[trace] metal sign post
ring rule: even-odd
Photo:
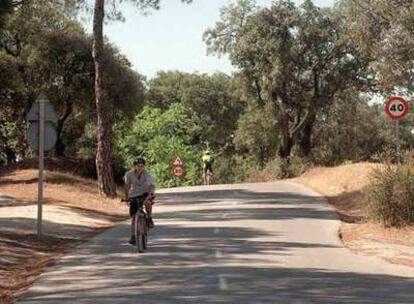
[[[407,102],[401,97],[395,96],[391,96],[386,103],[385,108],[387,114],[391,119],[395,121],[396,137],[396,145],[397,161],[399,165],[400,163],[400,136],[399,127],[400,129],[399,120],[401,119],[406,115],[409,109],[409,106]]]
[[[44,123],[45,117],[45,102],[48,101],[44,98],[39,98],[38,103],[39,101],[39,148],[38,152],[39,170],[38,194],[38,204],[37,227],[37,235],[40,240],[42,233],[42,216],[43,194],[43,181],[44,159],[44,137],[45,121]]]
[[[400,164],[401,164],[400,159],[400,141],[399,128],[400,128],[399,124],[399,120],[395,120],[396,134],[396,143],[397,159],[397,163]]]
[[[57,122],[58,119],[56,114],[46,95],[40,94],[37,100],[33,105],[26,117],[30,125],[27,135],[28,142],[31,148],[38,151],[38,164],[39,168],[38,177],[38,201],[37,224],[37,234],[39,240],[42,234],[43,185],[44,183],[44,152],[50,150],[54,145],[56,141],[56,132],[53,124]]]

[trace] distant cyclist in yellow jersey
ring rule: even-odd
[[[211,176],[213,172],[212,168],[213,158],[210,151],[208,150],[206,150],[203,154],[201,160],[202,160],[203,170],[203,176],[204,184],[207,184],[207,173],[209,170]]]

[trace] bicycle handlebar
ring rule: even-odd
[[[148,195],[145,199],[145,202],[148,198],[152,203],[153,204],[155,203],[154,200],[156,196],[154,195],[150,196],[152,195]],[[135,198],[129,198],[127,199],[123,198],[122,197],[121,202],[131,203]]]

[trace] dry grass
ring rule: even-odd
[[[99,196],[97,186],[95,182],[91,180],[75,176],[68,173],[63,173],[55,171],[45,171],[45,182],[44,186],[45,200],[45,204],[54,204],[82,208],[88,210],[104,212],[113,215],[123,215],[125,211],[121,208],[117,199],[107,199]],[[0,177],[0,192],[18,198],[14,206],[20,205],[33,204],[37,203],[38,179],[38,171],[31,169],[13,171],[5,175]]]
[[[23,293],[44,270],[48,266],[57,262],[63,254],[69,251],[77,245],[116,223],[127,218],[127,208],[119,203],[119,199],[102,199],[98,194],[96,183],[90,180],[78,177],[68,172],[54,171],[46,171],[44,193],[45,197],[44,218],[44,236],[41,241],[37,240],[35,228],[35,212],[37,200],[37,171],[32,169],[9,168],[0,174],[0,193],[16,198],[10,201],[0,201],[0,249],[1,253],[0,262],[0,303],[13,303],[15,297]],[[62,162],[68,169],[73,167],[71,163]],[[60,164],[56,162],[56,167]]]
[[[414,267],[414,227],[408,227],[403,229],[391,228],[387,228],[380,224],[368,221],[367,216],[367,201],[365,190],[369,183],[372,170],[379,167],[379,164],[363,163],[359,163],[330,168],[314,168],[295,180],[311,188],[325,196],[331,204],[335,207],[342,222],[340,231],[340,235],[345,245],[355,252],[370,255],[378,256],[391,262]]]

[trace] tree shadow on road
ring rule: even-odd
[[[308,219],[331,220],[337,219],[336,214],[330,210],[322,210],[317,208],[307,207],[280,208],[274,207],[272,208],[244,208],[239,210],[229,209],[217,209],[217,208],[206,210],[193,210],[165,212],[156,215],[156,218],[161,219],[169,219],[193,221],[222,221],[241,220],[245,219],[250,220],[284,220],[304,218]]]
[[[214,235],[211,227],[192,228],[176,226],[165,226],[158,229],[151,240],[151,250],[144,254],[135,254],[133,247],[124,245],[116,234],[108,234],[95,243],[86,247],[73,256],[66,258],[62,264],[66,267],[51,269],[50,277],[43,280],[43,287],[31,290],[22,303],[168,303],[298,303],[387,304],[391,303],[404,304],[412,303],[412,291],[414,287],[414,280],[389,276],[306,268],[298,269],[283,267],[283,257],[289,254],[290,249],[298,247],[310,247],[317,248],[330,247],[323,244],[306,244],[270,241],[256,241],[255,236],[266,237],[266,233],[254,229],[230,227],[225,229],[222,234],[233,235],[231,239]],[[273,263],[264,264],[265,260],[263,255],[271,251],[275,255]],[[215,251],[219,247],[224,255],[218,257]],[[124,225],[124,233],[128,233],[128,226]],[[250,255],[258,258],[246,258]]]
[[[312,196],[291,192],[256,192],[241,188],[239,189],[225,190],[184,192],[168,193],[157,193],[157,201],[163,204],[171,206],[189,205],[213,203],[239,200],[247,203],[252,202],[256,202],[261,204],[268,203],[289,204],[293,203],[310,204],[323,201],[323,197]]]

